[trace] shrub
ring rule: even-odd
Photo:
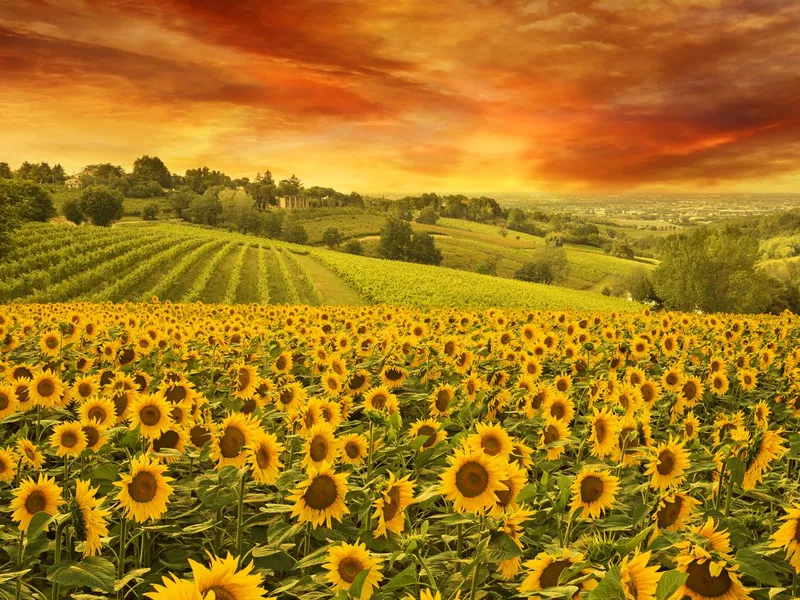
[[[142,212],[142,216],[143,220],[148,221],[152,221],[156,220],[158,215],[160,211],[160,206],[155,203],[150,203],[143,208]]]
[[[100,226],[107,226],[123,217],[123,197],[121,193],[106,186],[98,185],[93,185],[84,189],[81,195],[80,205],[82,213],[90,220],[92,224]]]
[[[359,255],[363,255],[363,246],[359,240],[353,239],[348,241],[341,247],[342,251],[350,254]]]
[[[69,221],[76,224],[80,224],[86,220],[82,210],[80,201],[77,199],[68,199],[62,204],[61,208],[63,216]]]

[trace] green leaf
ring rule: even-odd
[[[599,583],[595,589],[590,592],[589,596],[589,600],[625,600],[626,598],[624,590],[621,584],[619,567],[615,566],[608,571],[603,579]]]
[[[115,573],[115,566],[106,559],[99,557],[89,557],[77,563],[64,563],[50,567],[47,571],[48,579],[59,584],[62,588],[67,589],[78,587],[87,587],[110,593],[114,591]]]
[[[502,531],[494,531],[491,535],[488,542],[487,551],[487,560],[490,562],[499,562],[512,559],[522,555],[522,551],[513,539],[509,535]]]
[[[416,569],[414,565],[411,565],[396,575],[387,583],[381,586],[381,591],[389,591],[397,589],[401,589],[415,585],[418,581],[418,577]]]
[[[734,484],[741,486],[745,477],[746,466],[744,462],[736,457],[728,458],[728,468],[731,474],[731,479]]]
[[[357,599],[361,597],[362,589],[367,577],[368,577],[371,569],[364,569],[358,574],[352,582],[350,586],[349,591],[352,596]]]
[[[116,481],[120,469],[119,465],[112,463],[107,463],[102,465],[101,465],[91,471],[89,475],[90,480],[94,483],[100,481]]]
[[[26,533],[27,544],[29,544],[35,540],[44,531],[49,528],[50,524],[55,518],[46,512],[37,512],[32,518]]]
[[[687,574],[676,570],[671,570],[662,574],[656,589],[656,600],[667,600],[673,596],[680,586],[684,584],[688,576]]]
[[[0,574],[0,584],[15,580],[19,577],[23,576],[28,573],[30,569],[5,573]]]
[[[620,555],[624,557],[638,547],[645,538],[650,535],[654,525],[652,525],[642,531],[633,538],[617,544],[617,550]]]
[[[126,585],[135,579],[142,579],[142,576],[151,570],[148,568],[139,568],[126,573],[122,579],[116,581],[114,585],[114,591],[119,591]]]
[[[204,477],[199,479],[197,490],[197,495],[203,505],[213,509],[218,509],[235,504],[238,500],[238,492],[228,485],[217,485],[210,477]]]
[[[736,559],[739,564],[740,568],[742,574],[750,577],[760,583],[776,587],[780,585],[773,567],[769,562],[752,550],[746,548],[737,552]]]

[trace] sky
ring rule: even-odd
[[[71,173],[90,163],[111,162],[129,168],[142,154],[158,155],[174,173],[204,165],[236,177],[269,170],[280,179],[295,173],[307,184],[365,193],[569,192],[573,191],[800,192],[800,2],[794,0],[87,0],[1,0],[0,5],[0,160],[17,167],[22,161],[60,163]]]

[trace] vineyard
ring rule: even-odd
[[[472,307],[485,306],[565,309],[573,306],[588,310],[637,310],[635,304],[594,294],[485,276],[454,270],[354,256],[324,249],[297,246],[256,237],[178,224],[126,224],[110,228],[40,224],[27,225],[16,234],[15,252],[0,265],[0,303],[77,301],[98,302],[147,301],[154,297],[175,302],[335,305],[372,303],[396,304],[427,308],[442,306]]]
[[[800,322],[796,316],[756,317],[705,315],[438,309],[426,312],[394,307],[330,307],[149,303],[77,304],[18,304],[0,308],[0,597],[19,599],[281,600],[356,599],[467,600],[522,597],[598,600],[789,600],[798,594],[800,511],[796,508],[800,454]],[[254,272],[275,271],[294,283],[293,297],[319,293],[295,276],[304,257],[200,233],[167,239],[176,250],[169,272],[196,268],[188,258],[213,243],[188,296],[202,296],[201,286],[226,271],[223,300],[238,294],[250,251],[260,252]],[[154,283],[131,262],[119,277],[86,297],[113,297]],[[147,249],[163,242],[143,230],[114,236]],[[261,278],[247,293],[271,295],[269,280]],[[29,230],[31,248],[42,242]]]

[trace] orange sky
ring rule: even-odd
[[[307,183],[363,192],[533,192],[625,190],[800,192],[800,3],[795,0],[96,0],[1,0],[0,5],[0,159],[17,167],[22,160],[60,162],[71,172],[93,162],[113,162],[129,169],[137,155],[156,154],[175,172],[204,165],[241,177],[269,168],[279,178],[295,173]]]

